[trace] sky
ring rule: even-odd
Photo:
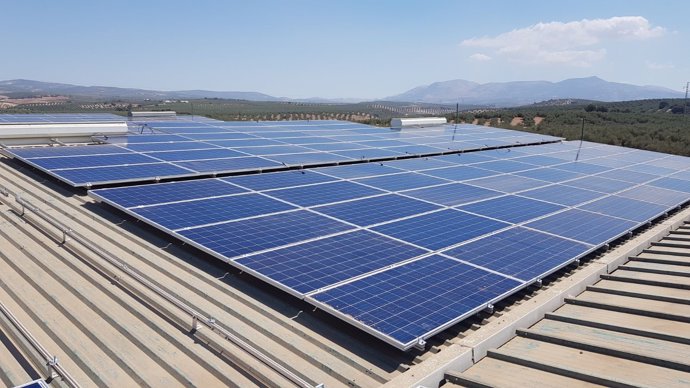
[[[481,83],[532,80],[560,81],[564,79],[597,76],[609,81],[661,86],[680,91],[690,79],[690,1],[685,0],[465,1],[350,0],[218,1],[203,0],[77,1],[0,0],[0,80],[23,79],[65,83],[164,90],[256,91],[279,97],[302,98],[383,98],[438,81],[464,79]]]

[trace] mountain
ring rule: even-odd
[[[523,81],[481,84],[464,80],[455,80],[433,83],[429,85],[417,87],[401,94],[384,99],[390,101],[398,101],[452,104],[459,102],[466,104],[506,106],[515,106],[529,104],[539,101],[559,99],[578,99],[604,101],[621,101],[660,98],[681,98],[683,93],[657,86],[640,86],[606,81],[597,77],[568,79],[560,82],[536,81]]]
[[[80,97],[100,99],[111,99],[115,98],[130,99],[190,99],[205,98],[238,99],[257,101],[281,101],[285,99],[257,92],[189,90],[179,91],[162,91],[127,88],[96,86],[83,86],[68,84],[17,79],[15,80],[0,81],[0,94],[47,95],[65,95],[75,97]]]

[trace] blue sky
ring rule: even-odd
[[[595,75],[610,81],[658,85],[680,91],[690,76],[690,1],[682,0],[639,1],[635,0],[521,1],[260,1],[68,1],[0,0],[2,37],[0,80],[20,78],[57,82],[167,90],[196,89],[257,91],[284,97],[381,98],[437,81],[464,79],[482,83],[521,80],[557,80]]]

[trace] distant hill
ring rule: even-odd
[[[455,80],[433,83],[429,85],[417,87],[398,95],[387,97],[386,100],[448,104],[459,102],[466,104],[504,106],[515,106],[529,104],[539,101],[552,100],[575,99],[603,101],[621,101],[660,98],[681,98],[683,93],[658,86],[640,86],[606,81],[597,77],[568,79],[560,82],[536,81],[523,81],[481,84],[464,80]]]
[[[554,83],[545,81],[522,81],[480,84],[475,82],[463,80],[451,80],[418,87],[403,93],[376,101],[436,104],[450,104],[454,106],[457,101],[464,106],[487,106],[506,107],[532,104],[539,101],[567,100],[622,101],[659,98],[681,98],[683,93],[656,86],[639,86],[620,83],[608,82],[597,77],[570,79]],[[192,99],[210,98],[278,102],[284,101],[310,103],[340,104],[360,102],[364,99],[347,98],[329,99],[316,97],[305,99],[292,99],[284,97],[277,97],[258,92],[248,91],[219,91],[197,90],[166,91],[98,86],[85,86],[20,79],[0,81],[0,95],[7,95],[11,97],[27,97],[53,95],[59,95],[92,100],[133,99],[141,100]]]
[[[139,89],[98,86],[83,86],[68,84],[44,82],[29,80],[17,79],[15,80],[0,81],[0,94],[47,95],[62,95],[95,99],[111,99],[115,98],[130,99],[190,99],[205,98],[238,99],[254,101],[280,101],[284,99],[257,92],[189,90],[179,91],[162,91]]]

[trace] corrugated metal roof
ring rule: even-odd
[[[486,357],[463,372],[449,371],[446,376],[449,386],[456,385],[473,387],[496,386],[641,386],[674,387],[690,386],[690,223],[684,224],[610,274],[601,276],[600,280],[575,298],[566,298],[564,305],[529,328],[517,330],[517,336],[498,349],[489,350]]]

